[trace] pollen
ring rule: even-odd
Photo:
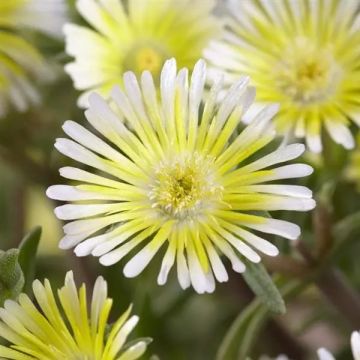
[[[149,197],[152,202],[152,207],[158,209],[164,216],[178,219],[186,219],[200,216],[209,208],[221,202],[222,194],[222,188],[216,181],[216,177],[213,168],[214,159],[210,157],[205,158],[196,153],[192,155],[178,156],[170,161],[162,162],[155,172],[154,182],[149,193]]]

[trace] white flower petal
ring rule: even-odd
[[[266,222],[263,224],[243,224],[248,227],[262,232],[281,236],[290,240],[297,240],[300,235],[301,231],[299,226],[295,224],[291,223],[287,221],[269,218],[266,218]]]
[[[216,251],[210,243],[209,243],[205,246],[211,265],[211,267],[214,273],[216,280],[220,282],[224,282],[228,281],[228,275],[225,267]]]
[[[330,135],[335,142],[342,145],[345,148],[349,150],[354,148],[355,144],[355,142],[352,134],[348,127],[341,123],[333,119],[326,119],[325,122],[326,127]]]
[[[319,359],[320,360],[335,360],[335,359],[331,353],[327,350],[324,348],[319,348],[317,352]]]
[[[147,346],[145,342],[140,341],[126,350],[118,359],[119,360],[134,360],[139,358],[144,354],[146,350],[146,346]]]
[[[171,244],[169,244],[166,252],[162,262],[160,271],[158,276],[157,281],[159,285],[163,285],[166,283],[169,272],[173,266],[175,261],[176,251],[176,247]]]
[[[360,332],[358,331],[354,331],[351,335],[351,346],[354,359],[355,360],[360,360]]]
[[[187,289],[190,285],[191,283],[189,271],[186,259],[183,250],[178,250],[177,253],[177,259],[176,257],[177,265],[177,275],[179,283],[182,289]]]
[[[163,226],[149,243],[132,258],[125,266],[123,272],[126,277],[134,277],[141,273],[144,269],[149,263],[160,248],[166,240],[171,230],[172,225],[172,221],[171,221],[163,225]]]
[[[196,292],[200,294],[207,292],[208,284],[208,280],[202,268],[198,259],[197,255],[195,254],[193,249],[190,249],[187,254],[187,256],[189,267],[189,271],[191,283]]]

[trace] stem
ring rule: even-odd
[[[360,329],[360,297],[358,293],[352,289],[345,278],[339,270],[327,266],[321,268],[314,282],[322,294],[335,309],[356,329]],[[317,260],[312,255],[301,240],[299,240],[296,247],[301,254],[311,267],[316,270],[318,266]]]
[[[295,259],[289,256],[279,255],[275,257],[272,257],[264,255],[263,257],[263,261],[267,269],[273,272],[281,273],[291,277],[299,277],[303,278],[309,275],[310,270],[307,264],[303,261]]]
[[[333,247],[334,240],[331,232],[332,228],[330,224],[331,224],[331,216],[328,210],[320,200],[318,205],[314,211],[313,218],[313,226],[315,234],[316,244],[315,251],[315,255],[318,259],[322,259],[326,257],[326,256]]]
[[[354,329],[360,329],[360,299],[359,295],[348,283],[346,279],[339,270],[329,268],[317,279],[316,284],[321,292],[332,305],[345,317]]]

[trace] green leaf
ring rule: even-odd
[[[336,223],[333,229],[333,235],[336,240],[337,244],[337,245],[341,245],[342,243],[347,241],[347,240],[353,236],[358,236],[360,233],[360,212],[355,212],[345,217]]]
[[[285,303],[279,291],[275,285],[271,277],[265,268],[262,264],[255,264],[249,261],[246,261],[247,270],[243,275],[245,280],[249,286],[257,296],[262,303],[272,312],[279,314],[284,314],[286,311]]]
[[[41,231],[42,233],[41,227],[37,227],[24,237],[19,247],[19,263],[23,272],[25,276],[25,289],[26,291],[30,290],[31,285],[34,279],[35,273],[36,255],[41,236]]]
[[[266,306],[263,305],[259,298],[255,298],[237,317],[227,332],[219,348],[216,356],[216,360],[225,360],[229,359],[234,360],[239,360],[246,359],[251,355],[251,351],[254,346],[259,334],[269,317],[271,317],[271,313]],[[292,280],[281,285],[281,293],[286,299],[293,297],[304,289],[307,285],[306,281]]]
[[[22,270],[18,262],[19,249],[11,249],[5,252],[0,250],[0,306],[3,306],[5,300],[10,299],[16,299],[22,291],[25,282]]]
[[[258,299],[256,299],[246,307],[239,315],[229,329],[226,334],[219,348],[216,356],[216,360],[234,359],[235,360],[237,359],[237,354],[241,343],[244,338],[247,331],[250,323],[254,315],[261,310],[261,304]]]

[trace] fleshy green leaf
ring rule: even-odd
[[[25,291],[29,290],[34,279],[35,273],[36,255],[41,236],[41,231],[42,233],[41,227],[36,227],[29,233],[25,236],[21,243],[19,247],[19,263],[24,274],[25,278]]]
[[[3,306],[5,300],[10,299],[16,299],[20,293],[21,293],[25,283],[24,276],[18,261],[19,249],[11,249],[5,252],[0,250],[0,306]]]
[[[262,303],[272,312],[279,314],[284,314],[286,311],[285,303],[279,291],[275,285],[271,277],[265,268],[262,264],[255,264],[249,261],[246,262],[247,270],[243,275],[245,280],[249,286],[257,296]]]

